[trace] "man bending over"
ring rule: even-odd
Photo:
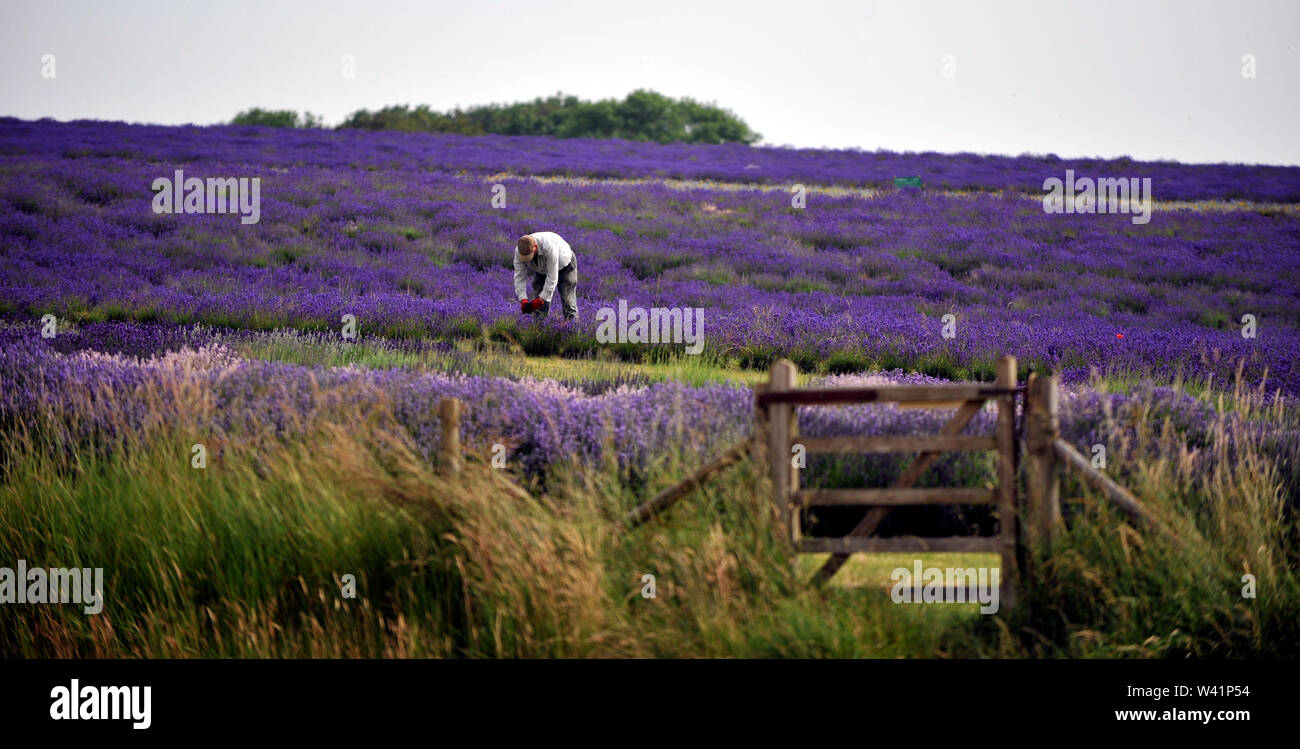
[[[564,319],[577,319],[576,291],[577,277],[576,256],[566,241],[554,232],[536,232],[520,237],[514,250],[514,284],[517,297],[520,301],[521,313],[541,313],[543,317],[549,314],[550,303],[557,289],[562,301]],[[531,278],[532,290],[531,301],[526,282]]]

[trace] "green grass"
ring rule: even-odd
[[[599,231],[609,231],[621,237],[628,232],[627,228],[621,225],[610,222],[604,222],[593,220],[582,219],[575,222],[575,225],[582,228]]]
[[[684,355],[660,362],[629,362],[611,358],[563,358],[555,356],[528,356],[504,346],[489,346],[478,342],[462,341],[452,350],[402,350],[381,339],[348,342],[294,335],[270,335],[236,342],[237,351],[243,356],[313,366],[361,366],[366,368],[453,372],[480,376],[549,378],[570,382],[625,382],[632,381],[657,382],[676,380],[692,385],[728,383],[750,386],[767,378],[765,372],[728,366],[706,357]]]

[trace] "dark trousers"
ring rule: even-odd
[[[559,296],[562,303],[564,319],[577,319],[576,288],[578,279],[576,257],[564,268],[559,271],[555,293]],[[533,296],[537,298],[545,285],[547,275],[534,273],[532,283]],[[545,316],[549,315],[550,302],[544,302],[542,308],[534,314]]]

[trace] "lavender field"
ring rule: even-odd
[[[102,122],[30,122],[0,117],[0,152],[13,156],[140,161],[243,163],[282,168],[297,167],[437,171],[475,174],[510,173],[618,178],[669,178],[785,184],[797,182],[860,187],[889,187],[896,176],[920,176],[932,188],[951,190],[1008,190],[1040,194],[1043,179],[1073,168],[1080,177],[1149,176],[1158,184],[1160,200],[1228,199],[1288,203],[1300,202],[1300,180],[1296,168],[1260,165],[1191,165],[1123,159],[1066,159],[1051,154],[1007,156],[754,147],[735,145],[658,144],[607,139],[556,139],[541,137],[435,135],[391,132],[274,130],[265,128],[218,126],[169,127]]]
[[[0,120],[0,429],[4,434],[0,543],[30,554],[113,557],[134,576],[138,608],[113,635],[40,611],[50,636],[8,641],[25,652],[66,654],[605,655],[779,654],[1254,655],[1294,650],[1298,600],[1294,550],[1300,440],[1300,168],[831,151],[221,127],[169,127]],[[981,623],[912,622],[868,647],[857,594],[836,591],[832,609],[782,572],[746,478],[713,491],[700,508],[645,540],[617,539],[609,521],[750,430],[752,384],[775,358],[791,358],[811,380],[834,384],[991,380],[998,356],[1010,353],[1028,370],[1063,374],[1062,436],[1080,448],[1107,447],[1111,472],[1163,511],[1183,536],[1140,552],[1166,572],[1148,577],[1116,574],[1115,517],[1079,524],[1051,579],[1028,589],[1027,634],[1013,644]],[[522,232],[560,232],[580,257],[579,321],[522,318],[510,284],[512,244]],[[1123,214],[1046,214],[1041,183],[1069,169],[1094,176],[1151,177],[1157,207],[1144,225]],[[620,305],[703,309],[704,350],[599,341],[596,310]],[[154,213],[154,179],[186,176],[260,178],[259,217]],[[809,409],[800,430],[814,436],[934,433],[946,414],[867,406]],[[462,440],[484,472],[460,488],[437,476],[438,400],[453,395],[468,404]],[[859,486],[887,483],[907,460],[878,456],[810,462],[808,485]],[[672,613],[634,614],[617,602],[648,560],[684,581]],[[310,601],[332,582],[343,559],[388,596],[378,609],[342,614]],[[898,514],[884,533],[987,527],[987,514]],[[993,476],[988,460],[950,457],[936,464],[921,485],[976,484]],[[1269,580],[1262,613],[1216,598],[1244,566]],[[561,576],[567,597],[544,605],[494,572]],[[508,512],[487,455],[501,445],[508,476],[543,500]],[[215,470],[196,484],[187,462],[191,444],[207,444]],[[310,612],[277,632],[259,629],[286,607]],[[125,527],[157,527],[176,543],[159,549]],[[210,623],[187,620],[195,600],[218,601]],[[791,204],[792,184],[842,188],[809,192],[804,206]],[[925,191],[893,190],[893,177],[923,177]],[[472,577],[476,599],[449,605]],[[1105,643],[1077,639],[1089,627],[1108,633]],[[355,316],[357,340],[341,337],[346,315]],[[987,411],[971,427],[987,433],[995,416]],[[745,641],[737,620],[763,633]],[[1096,591],[1099,568],[1115,587]],[[1158,201],[1204,201],[1193,209]]]
[[[654,185],[566,185],[429,169],[425,164],[458,166],[455,141],[412,136],[400,151],[379,135],[368,149],[340,149],[337,134],[159,129],[96,124],[49,126],[10,122],[0,125],[3,257],[0,304],[8,317],[33,319],[50,312],[76,323],[100,320],[162,321],[244,329],[332,330],[351,313],[364,337],[477,337],[484,326],[519,340],[528,353],[585,356],[596,351],[594,310],[618,304],[703,308],[706,352],[715,359],[763,368],[775,356],[788,356],[808,370],[914,369],[938,376],[991,379],[992,363],[1001,352],[1076,376],[1094,367],[1141,376],[1227,379],[1244,363],[1246,380],[1296,393],[1300,383],[1294,364],[1300,354],[1300,218],[1288,211],[1158,211],[1149,223],[1135,226],[1126,215],[1048,215],[1038,200],[976,195],[961,198],[899,192],[868,200],[814,196],[799,210],[780,192],[669,189]],[[576,327],[521,330],[507,277],[511,241],[532,226],[547,226],[568,238],[582,258],[584,316]],[[246,226],[230,215],[156,215],[146,186],[176,169],[199,175],[261,177],[263,199],[259,224]],[[1257,184],[1247,172],[1226,166],[1216,175],[1225,195]],[[1005,170],[994,160],[966,178],[997,188]],[[1188,167],[1170,176],[1171,192],[1202,179],[1204,167]],[[572,148],[576,164],[595,159],[591,144],[551,144],[552,149]],[[929,163],[954,169],[965,160],[914,157],[909,174]],[[515,151],[502,145],[490,170],[511,170]],[[1249,313],[1258,321],[1258,336],[1243,339],[1241,318]],[[1278,183],[1300,184],[1300,169],[1276,170]],[[956,337],[943,338],[941,319],[949,313],[957,318]],[[493,207],[493,183],[506,187],[506,207]],[[1059,175],[1059,167],[1042,165],[1034,179]],[[817,169],[779,151],[795,168]],[[120,144],[116,154],[102,149],[107,138]],[[301,162],[314,146],[321,163]],[[1130,165],[1110,163],[1104,169],[1121,174]],[[668,155],[668,166],[694,163]]]

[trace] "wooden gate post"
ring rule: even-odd
[[[1024,434],[1025,472],[1025,502],[1024,511],[1027,521],[1024,536],[1032,544],[1040,541],[1039,534],[1040,527],[1037,520],[1041,513],[1043,488],[1040,457],[1042,448],[1041,444],[1042,432],[1040,427],[1043,419],[1040,386],[1041,379],[1036,372],[1030,372],[1026,382],[1023,423]]]
[[[439,414],[441,426],[441,444],[440,449],[441,461],[448,474],[455,475],[461,471],[462,459],[460,441],[460,425],[461,403],[457,398],[442,398],[439,404]]]
[[[794,492],[798,490],[799,472],[791,463],[791,444],[797,433],[797,416],[794,404],[786,403],[770,404],[768,411],[768,460],[772,478],[773,504],[780,522],[789,533],[792,543],[797,537],[798,516],[793,507]],[[784,358],[771,363],[768,392],[781,392],[793,390],[797,387],[797,366]]]
[[[1015,394],[996,396],[997,420],[995,437],[997,448],[997,507],[999,518],[999,549],[1001,560],[1001,584],[1000,605],[1010,608],[1015,606],[1016,586],[1018,581],[1017,566],[1018,531],[1017,527],[1015,445]],[[1002,389],[1014,389],[1016,385],[1016,358],[1011,356],[1004,356],[999,359],[997,367],[997,388]]]
[[[1060,438],[1059,407],[1059,376],[1054,374],[1048,378],[1040,385],[1046,416],[1044,447],[1049,457],[1044,475],[1043,514],[1042,520],[1046,539],[1049,543],[1055,539],[1062,525],[1062,517],[1060,495],[1060,463],[1055,454],[1054,442]]]
[[[1027,463],[1026,484],[1028,502],[1027,513],[1027,536],[1030,542],[1050,546],[1054,540],[1060,526],[1061,512],[1059,497],[1059,466],[1053,444],[1059,436],[1058,377],[1039,377],[1035,375],[1030,377],[1027,388],[1025,419],[1025,439]]]

